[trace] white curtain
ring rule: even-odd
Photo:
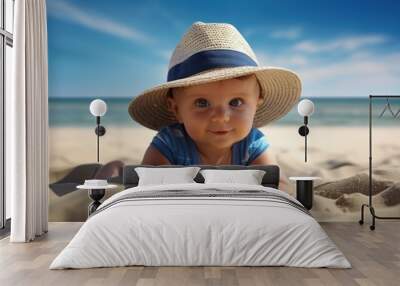
[[[28,242],[48,231],[48,185],[49,181],[48,174],[48,73],[47,38],[46,5],[45,0],[16,0],[15,4],[14,33],[14,53],[13,92],[9,101],[9,107],[6,111],[6,165],[8,170],[6,174],[7,187],[11,189],[11,229],[10,242]]]

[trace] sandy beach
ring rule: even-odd
[[[311,212],[318,221],[359,221],[361,203],[368,202],[368,127],[312,127],[308,140],[308,162],[304,163],[304,138],[298,135],[296,126],[270,126],[261,129],[271,143],[270,152],[274,154],[284,176],[317,176],[322,178],[314,183],[314,204]],[[373,147],[374,193],[373,202],[379,215],[400,215],[400,141],[395,139],[400,137],[400,132],[399,128],[383,127],[374,127],[373,138]],[[96,137],[94,133],[94,128],[81,128],[58,127],[49,129],[50,184],[62,178],[76,165],[96,162]],[[120,160],[127,164],[139,164],[145,151],[156,132],[142,128],[132,128],[113,126],[108,126],[106,134],[100,140],[100,163],[104,163],[114,160]],[[81,221],[87,218],[87,206],[90,201],[85,191],[76,191],[60,197],[56,195],[49,188],[49,221]],[[283,191],[295,196],[295,182],[290,182],[289,188]],[[122,189],[120,188],[107,193],[106,198]]]

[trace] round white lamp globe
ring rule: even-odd
[[[99,99],[94,99],[90,104],[90,111],[93,116],[104,116],[107,110],[107,105],[103,100]]]
[[[308,99],[304,99],[300,101],[298,105],[298,113],[303,116],[310,116],[314,111],[314,105],[312,101]]]

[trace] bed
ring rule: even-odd
[[[277,189],[279,181],[279,166],[196,166],[203,170],[246,170],[255,169],[265,171],[260,184],[214,183],[205,183],[202,174],[198,173],[192,183],[140,185],[136,167],[145,167],[152,168],[156,166],[126,165],[123,172],[123,182],[126,189],[109,198],[90,216],[70,242],[54,260],[49,269],[109,267],[136,265],[153,266],[273,266],[351,268],[350,263],[308,211],[294,198]],[[178,168],[183,167],[174,165],[162,168]]]

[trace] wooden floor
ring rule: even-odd
[[[48,234],[31,243],[9,243],[9,237],[0,241],[0,286],[13,285],[66,285],[70,286],[87,285],[166,285],[170,286],[187,285],[330,285],[382,285],[387,286],[400,284],[400,222],[378,221],[376,231],[370,231],[367,225],[361,226],[356,223],[325,223],[321,224],[331,238],[335,242],[352,264],[353,268],[348,270],[338,269],[315,269],[280,267],[128,267],[75,270],[48,270],[49,264],[79,229],[82,223],[50,223]]]

